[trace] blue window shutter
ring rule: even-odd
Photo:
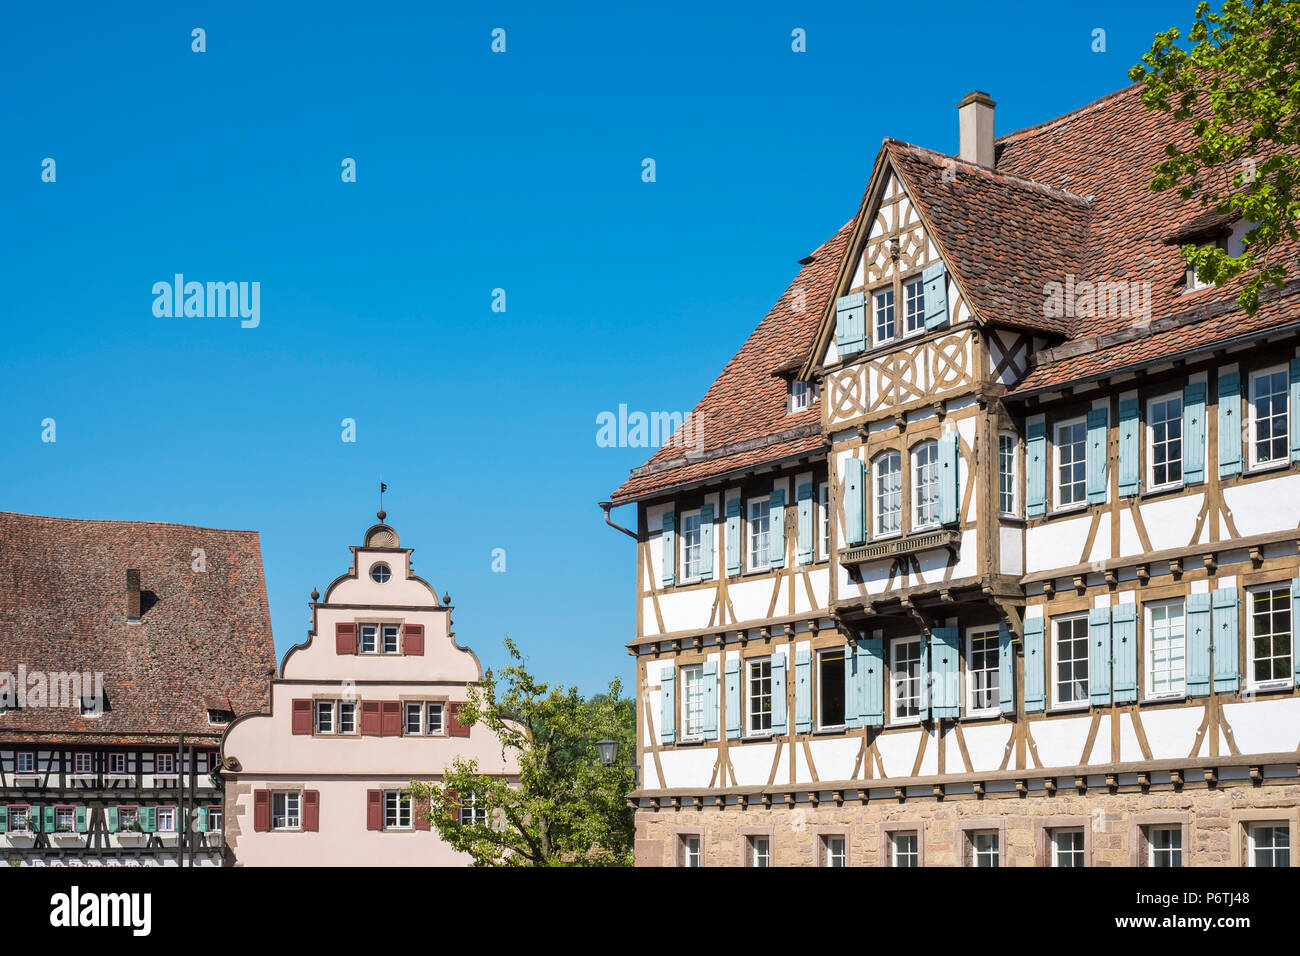
[[[1219,474],[1221,478],[1240,474],[1242,469],[1242,457],[1243,437],[1241,419],[1241,384],[1239,371],[1228,371],[1219,373],[1217,396],[1217,435]]]
[[[676,554],[675,531],[675,513],[671,510],[663,516],[661,546],[662,582],[663,586],[672,586],[675,581],[675,560]]]
[[[1024,691],[1026,712],[1042,712],[1045,707],[1044,619],[1040,617],[1024,619]]]
[[[1119,463],[1118,467],[1119,495],[1125,497],[1136,495],[1141,491],[1141,472],[1139,434],[1141,426],[1140,403],[1136,397],[1121,399],[1119,406]]]
[[[712,579],[714,568],[714,522],[715,518],[714,505],[709,502],[701,505],[700,514],[700,576],[702,580]]]
[[[844,460],[844,490],[843,501],[845,521],[846,543],[851,546],[863,544],[866,539],[865,506],[865,463],[861,458],[851,457]]]
[[[923,290],[925,302],[925,326],[927,330],[941,329],[948,325],[949,317],[946,284],[946,268],[941,260],[925,268],[922,273]]]
[[[1199,484],[1204,482],[1205,438],[1205,409],[1206,387],[1204,382],[1190,382],[1184,390],[1183,431],[1182,441],[1183,463],[1183,485]]]
[[[105,813],[106,825],[108,832],[113,833],[118,832],[118,810],[117,806],[107,807]]]
[[[796,650],[795,680],[796,719],[795,724],[796,733],[805,733],[811,731],[811,674],[812,670],[810,652],[806,647],[801,647]]]
[[[863,659],[861,646],[846,645],[844,649],[845,659],[845,687],[844,691],[845,711],[845,724],[850,729],[862,727],[861,686],[860,676]]]
[[[1037,421],[1028,425],[1026,435],[1026,507],[1028,517],[1042,516],[1045,512],[1046,504],[1046,461],[1047,449],[1045,421]]]
[[[785,567],[786,554],[785,527],[785,489],[775,489],[770,493],[769,506],[769,566],[776,568]]]
[[[1138,696],[1138,681],[1136,603],[1121,603],[1112,608],[1112,654],[1114,662],[1113,671],[1113,699],[1115,703],[1131,703],[1136,701]]]
[[[718,667],[716,662],[710,661],[704,663],[701,669],[703,684],[703,734],[706,739],[716,739],[718,730]]]
[[[195,831],[204,833],[208,832],[208,809],[205,805],[197,807]]]
[[[1292,623],[1291,627],[1293,668],[1293,684],[1300,687],[1300,653],[1296,653],[1294,645],[1294,637],[1300,629],[1297,625],[1300,620],[1300,578],[1292,579],[1291,586]]]
[[[1289,433],[1291,461],[1300,461],[1300,358],[1291,358],[1289,365]]]
[[[1214,671],[1214,688],[1216,692],[1235,692],[1239,689],[1240,677],[1238,646],[1238,594],[1237,589],[1220,587],[1213,592],[1212,603],[1212,636]]]
[[[838,357],[842,359],[865,349],[865,322],[866,302],[865,293],[859,292],[837,298],[836,306],[836,338]]]
[[[676,738],[675,721],[676,715],[675,673],[672,669],[661,676],[661,743],[670,744],[674,742]]]
[[[1186,677],[1186,688],[1188,696],[1207,696],[1210,690],[1211,598],[1208,593],[1193,593],[1186,596],[1186,639],[1185,643]]]
[[[786,655],[778,652],[771,657],[771,689],[772,693],[771,706],[771,729],[774,735],[783,735],[787,733],[787,705],[786,684],[787,662]]]
[[[728,739],[738,739],[741,735],[741,719],[740,660],[730,659],[725,664],[725,692],[726,696],[725,715],[726,735]]]
[[[1087,475],[1087,500],[1089,504],[1104,503],[1107,499],[1107,490],[1108,426],[1109,414],[1107,408],[1095,408],[1088,411],[1087,422],[1086,467]]]
[[[884,722],[884,659],[883,638],[873,637],[860,642],[859,647],[862,658],[859,671],[862,720],[865,726],[882,726]]]
[[[1111,607],[1092,608],[1089,613],[1089,680],[1090,702],[1095,705],[1111,704],[1111,670],[1112,656]]]
[[[1000,623],[999,628],[998,657],[999,667],[999,711],[1003,714],[1015,714],[1015,693],[1014,666],[1015,658],[1010,631],[1006,623]]]
[[[728,577],[740,574],[742,557],[741,544],[741,511],[742,505],[739,497],[727,500],[725,507],[726,518],[725,533],[726,563],[726,573]]]
[[[942,435],[938,441],[939,497],[939,516],[941,524],[948,525],[959,523],[961,499],[959,456],[959,433],[954,430]]]
[[[930,647],[932,681],[931,708],[934,717],[956,717],[960,716],[959,657],[959,632],[956,626],[934,627],[931,632]]]
[[[798,528],[797,553],[797,560],[799,564],[811,564],[813,552],[814,521],[813,516],[813,487],[811,483],[800,483],[797,488]]]

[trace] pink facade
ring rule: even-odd
[[[481,665],[472,651],[458,646],[451,631],[450,607],[427,582],[410,571],[411,549],[401,547],[395,530],[381,522],[367,530],[363,545],[353,548],[353,566],[312,605],[313,623],[306,642],[288,650],[272,688],[270,714],[245,717],[232,724],[223,740],[227,807],[226,836],[237,865],[466,865],[469,858],[452,850],[420,820],[419,809],[399,794],[412,780],[439,781],[456,756],[475,759],[481,772],[517,777],[517,766],[506,760],[496,736],[481,724],[466,731],[456,720],[457,705],[466,699],[466,686],[481,680]]]

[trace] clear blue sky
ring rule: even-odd
[[[380,474],[391,486],[385,505],[422,575],[454,598],[456,632],[488,665],[502,661],[501,635],[516,637],[540,675],[595,691],[633,669],[623,645],[634,636],[634,544],[604,525],[597,506],[649,452],[596,446],[596,415],[605,409],[688,410],[786,285],[803,257],[854,213],[884,135],[955,152],[957,100],[974,87],[993,94],[999,134],[1047,119],[1120,87],[1157,30],[1190,23],[1194,3],[1046,5],[800,3],[506,4],[12,4],[0,40],[0,150],[3,316],[0,509],[63,516],[165,521],[260,530],[278,653],[305,636],[308,593],[339,575],[374,514]],[[151,286],[179,271],[190,279],[261,282],[261,326],[244,330],[234,318],[155,318]],[[191,28],[206,29],[207,53],[191,53]],[[340,182],[343,157],[357,160],[358,182]],[[494,27],[507,30],[504,56],[489,51]],[[641,182],[642,158],[656,159],[657,183]],[[343,418],[357,420],[356,444],[340,441]],[[807,53],[791,52],[793,28],[807,31]],[[41,442],[42,419],[56,419],[57,442]],[[41,183],[43,158],[55,158],[57,182]],[[506,289],[506,313],[491,312],[492,289]],[[506,573],[492,573],[492,549],[506,549]],[[1093,29],[1106,29],[1106,53],[1091,52]]]

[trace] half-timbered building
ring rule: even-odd
[[[975,92],[960,103],[957,156],[886,139],[856,215],[807,258],[789,288],[704,396],[691,417],[701,448],[664,447],[604,504],[636,508],[636,661],[640,708],[636,857],[640,865],[1290,865],[1300,836],[1300,663],[1292,644],[1300,587],[1300,282],[1267,291],[1253,316],[1236,306],[1237,288],[1202,287],[1178,253],[1182,244],[1218,243],[1237,252],[1249,225],[1147,188],[1165,145],[1188,137],[1168,116],[1146,112],[1135,86],[1036,127],[994,138],[992,99]],[[1296,248],[1286,243],[1274,254],[1297,274]]]
[[[228,808],[225,834],[236,866],[467,865],[470,859],[432,833],[428,811],[406,792],[413,780],[438,782],[457,756],[476,761],[479,773],[501,775],[517,783],[518,763],[483,722],[468,727],[457,719],[468,688],[484,676],[476,654],[456,642],[449,594],[442,596],[413,570],[411,547],[404,548],[382,509],[360,544],[352,546],[350,568],[311,598],[312,623],[305,641],[288,649],[272,687],[270,712],[241,718],[232,723],[222,744]],[[487,821],[487,809],[471,794],[450,794],[464,823]]]
[[[224,798],[217,755],[221,736],[235,716],[261,710],[274,669],[274,654],[258,533],[145,522],[77,520],[0,513],[0,860],[11,865],[222,865],[225,861],[223,834]]]

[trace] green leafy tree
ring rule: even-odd
[[[482,724],[499,736],[504,756],[517,758],[520,770],[517,786],[500,776],[481,773],[475,760],[456,758],[444,772],[441,785],[413,781],[408,791],[447,844],[470,855],[475,866],[629,866],[632,862],[634,819],[626,798],[635,784],[635,710],[633,701],[622,696],[621,680],[612,680],[606,693],[585,700],[575,687],[561,688],[538,682],[529,672],[515,643],[508,636],[504,641],[512,662],[499,678],[489,670],[480,685],[468,688],[468,702],[459,710],[458,721],[467,726]],[[602,739],[618,740],[618,758],[613,766],[600,765],[595,742]]]
[[[1300,204],[1296,189],[1300,167],[1300,4],[1295,0],[1228,0],[1216,14],[1207,2],[1199,3],[1185,46],[1176,28],[1159,33],[1142,63],[1131,68],[1129,77],[1144,84],[1142,99],[1148,109],[1164,111],[1187,123],[1194,138],[1189,149],[1169,143],[1165,148],[1166,159],[1155,167],[1151,187],[1155,192],[1175,188],[1184,200],[1198,195],[1203,206],[1221,214],[1238,213],[1253,226],[1245,236],[1243,251],[1235,257],[1216,247],[1183,246],[1181,252],[1201,281],[1221,285],[1247,272],[1238,302],[1247,313],[1254,314],[1265,282],[1281,287],[1287,271],[1272,253],[1280,241],[1297,238]]]

